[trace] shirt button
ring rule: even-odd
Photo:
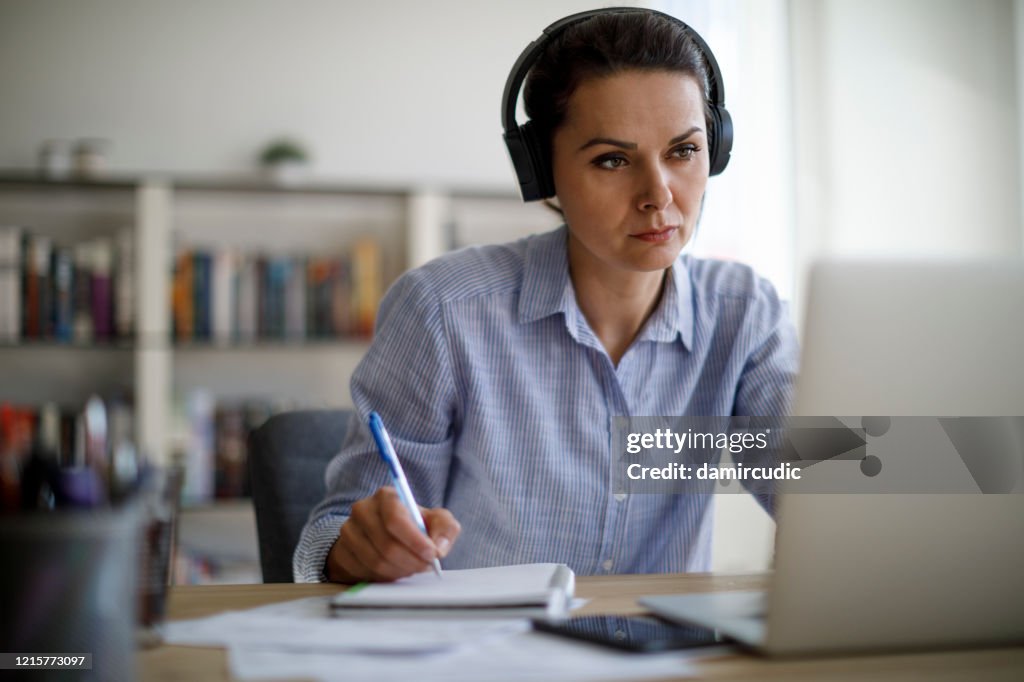
[[[610,559],[606,559],[602,564],[603,569],[607,571],[613,570],[612,569],[613,565],[614,565],[612,560]]]
[[[626,499],[627,495],[623,493],[618,493],[620,494],[615,494],[614,497],[615,501],[620,502],[624,501]]]
[[[619,629],[614,632],[614,637],[615,639],[620,641],[625,640],[626,636],[626,634],[623,630]]]

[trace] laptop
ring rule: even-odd
[[[774,568],[767,592],[732,592],[644,597],[638,603],[665,619],[711,627],[769,656],[788,656],[1024,643],[1024,493],[1024,472],[1011,472],[1010,487],[1019,494],[977,494],[779,495]],[[1018,416],[1008,421],[1024,447],[1024,264],[1024,262],[830,262],[819,263],[811,273],[800,373],[793,412],[794,416]]]

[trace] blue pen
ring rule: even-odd
[[[381,458],[387,466],[394,485],[402,502],[409,512],[414,522],[424,534],[428,535],[424,520],[410,488],[403,469],[381,419],[375,411],[370,413],[368,419],[370,429],[379,451]],[[436,556],[433,560],[433,568],[436,575],[440,578],[442,573],[439,561]]]

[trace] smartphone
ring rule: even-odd
[[[599,644],[630,652],[651,652],[693,648],[728,643],[724,636],[714,630],[698,626],[679,625],[653,617],[645,616],[625,616],[596,615],[576,617],[562,621],[532,621],[535,630]]]

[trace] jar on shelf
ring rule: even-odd
[[[70,141],[59,139],[47,139],[40,144],[38,156],[39,173],[46,179],[63,179],[70,175],[72,166],[71,147]]]
[[[110,145],[109,140],[98,138],[83,138],[78,140],[74,150],[74,166],[76,175],[83,178],[95,177],[103,173],[106,169],[106,155]]]

